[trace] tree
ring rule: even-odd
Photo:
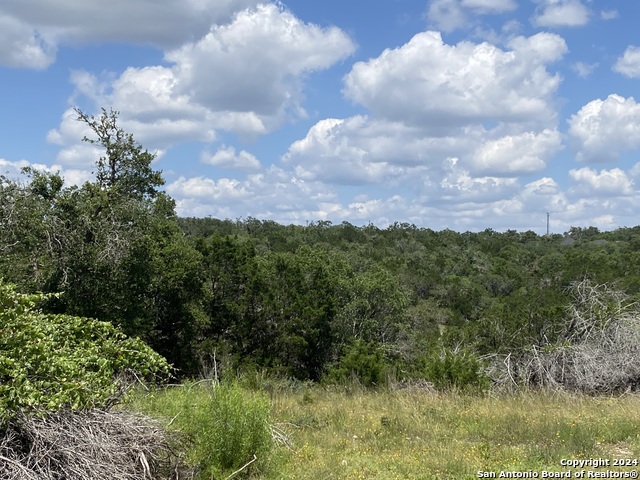
[[[104,148],[104,153],[96,163],[96,182],[87,182],[80,187],[65,187],[61,175],[29,169],[25,170],[27,181],[23,183],[0,179],[0,247],[0,275],[17,283],[27,291],[64,292],[58,296],[50,298],[46,308],[53,313],[95,318],[115,325],[127,334],[143,338],[186,372],[194,368],[190,351],[204,324],[199,306],[201,287],[201,257],[185,239],[177,222],[174,200],[156,188],[164,183],[160,172],[152,169],[151,162],[155,158],[118,125],[117,112],[102,110],[102,115],[96,118],[76,109],[79,120],[85,122],[97,138],[83,140]]]
[[[96,165],[97,169],[95,173],[97,183],[101,189],[109,191],[115,190],[119,193],[139,198],[155,197],[158,193],[157,188],[165,183],[160,172],[151,169],[151,163],[156,156],[144,149],[134,140],[133,135],[124,131],[118,124],[118,118],[119,112],[111,110],[107,112],[103,107],[99,118],[86,114],[76,107],[75,111],[78,115],[78,120],[84,122],[96,135],[98,139],[92,139],[85,136],[83,141],[105,148],[105,155],[100,157]]]

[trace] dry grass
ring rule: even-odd
[[[640,398],[635,396],[597,398],[577,395],[553,395],[537,393],[492,397],[402,391],[398,392],[354,392],[324,391],[318,388],[305,393],[282,395],[274,398],[274,420],[283,425],[292,440],[293,447],[277,478],[296,479],[377,479],[381,480],[452,479],[477,478],[477,472],[509,470],[559,471],[561,458],[604,458],[637,457],[640,453]]]
[[[181,475],[171,447],[176,439],[170,439],[159,423],[144,416],[124,411],[89,410],[80,412],[63,411],[41,415],[17,415],[0,430],[0,479],[7,480],[127,480],[188,478]]]

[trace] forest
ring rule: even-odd
[[[619,392],[637,388],[640,377],[640,326],[636,303],[640,296],[640,226],[603,232],[594,227],[572,227],[568,232],[546,235],[512,230],[471,232],[437,231],[399,222],[384,228],[318,221],[302,225],[284,225],[254,218],[227,219],[178,217],[174,200],[162,191],[163,175],[152,167],[153,156],[117,125],[117,112],[103,110],[98,118],[77,111],[96,136],[84,140],[105,149],[95,166],[95,180],[79,186],[66,186],[60,174],[27,168],[22,179],[0,178],[0,332],[0,408],[7,410],[44,406],[48,408],[105,403],[110,396],[110,378],[97,376],[131,368],[144,377],[159,373],[178,381],[256,373],[325,385],[355,382],[365,387],[426,382],[435,388],[477,391],[539,387],[591,393]],[[37,365],[51,367],[51,356],[71,342],[97,356],[93,364],[83,364],[74,384],[67,384],[61,372],[55,380],[44,378]],[[66,366],[86,362],[70,352]],[[57,322],[55,328],[43,329],[42,318]],[[55,349],[45,351],[39,346],[54,339]],[[91,346],[99,339],[100,355]],[[89,377],[94,384],[78,388]],[[86,396],[91,389],[103,396]]]
[[[57,294],[43,305],[46,312],[92,318],[110,323],[129,336],[139,338],[170,362],[179,378],[199,376],[214,368],[240,370],[264,370],[283,376],[320,381],[356,374],[366,384],[378,384],[391,373],[396,379],[426,378],[435,382],[482,383],[484,362],[498,355],[522,355],[533,347],[560,347],[581,334],[577,329],[597,327],[576,324],[575,308],[586,308],[585,289],[602,298],[604,308],[631,308],[640,291],[640,226],[601,233],[596,227],[574,227],[564,234],[540,235],[512,230],[471,232],[439,231],[397,223],[384,228],[318,221],[302,226],[255,219],[178,218],[173,200],[161,190],[162,175],[151,167],[152,156],[117,126],[117,113],[104,111],[99,119],[80,113],[79,120],[87,122],[97,137],[89,140],[104,148],[106,154],[96,164],[95,181],[67,188],[59,174],[26,169],[23,181],[0,178],[0,278],[25,293]],[[616,388],[628,385],[604,385],[597,388]],[[600,323],[608,313],[600,310]]]

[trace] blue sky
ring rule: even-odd
[[[0,173],[16,179],[22,166],[61,171],[69,185],[88,181],[98,152],[80,140],[88,131],[74,118],[73,105],[95,115],[104,107],[120,111],[121,125],[149,150],[157,152],[155,167],[162,170],[180,215],[237,219],[251,216],[287,224],[324,220],[386,226],[397,221],[435,229],[480,230],[487,228],[545,231],[549,211],[552,231],[561,233],[573,226],[596,226],[604,230],[637,225],[640,208],[640,106],[634,97],[640,85],[640,3],[616,0],[397,0],[380,2],[213,0],[114,0],[105,3],[76,0],[4,0],[0,5]]]

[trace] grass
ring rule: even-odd
[[[287,433],[291,441],[290,449],[280,446],[272,449],[251,478],[316,480],[329,479],[369,479],[394,480],[478,478],[478,471],[498,472],[502,470],[533,471],[567,471],[560,464],[560,459],[617,458],[637,458],[640,453],[640,396],[630,395],[617,398],[534,393],[505,396],[477,396],[461,394],[438,394],[415,391],[371,391],[313,386],[302,386],[297,388],[270,389],[271,422]],[[173,398],[182,394],[176,388],[136,400],[138,408],[172,417],[180,403]],[[245,389],[245,396],[255,394]],[[172,426],[180,426],[177,418]],[[184,417],[182,422],[194,423]],[[199,395],[197,386],[191,389]]]
[[[278,455],[270,455],[273,445],[269,421],[270,407],[267,395],[259,392],[250,392],[233,383],[218,385],[209,383],[187,383],[169,388],[163,391],[154,391],[137,396],[132,400],[131,407],[149,415],[169,419],[167,426],[182,433],[183,444],[186,448],[185,461],[189,466],[197,468],[198,478],[207,479],[227,478],[237,471],[246,474],[269,471],[270,461]]]

